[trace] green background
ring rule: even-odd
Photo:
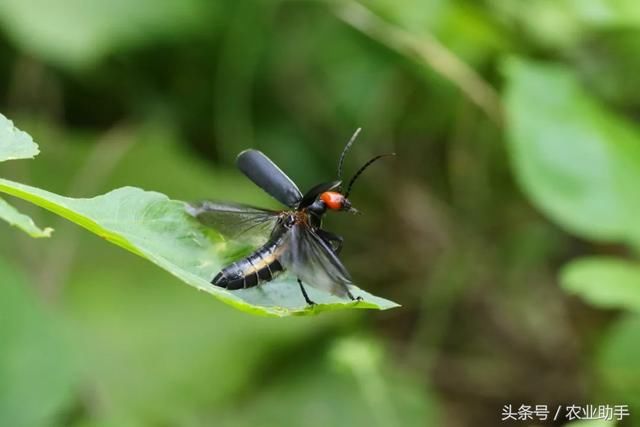
[[[182,283],[157,267],[41,210],[6,197],[41,226],[56,229],[50,239],[34,239],[0,223],[0,426],[86,427],[153,426],[500,426],[503,405],[626,404],[632,412],[621,425],[640,425],[640,129],[640,7],[635,0],[370,0],[364,1],[49,0],[1,0],[0,5],[0,111],[40,143],[38,159],[0,163],[0,176],[72,197],[91,197],[128,184],[181,200],[224,199],[268,207],[278,206],[234,168],[235,154],[250,146],[264,151],[304,189],[334,178],[339,152],[357,126],[364,130],[347,160],[347,175],[376,153],[395,151],[397,158],[378,164],[364,175],[350,198],[363,216],[333,215],[325,225],[347,239],[342,258],[361,288],[403,305],[390,311],[339,311],[303,318],[269,319],[240,312]]]

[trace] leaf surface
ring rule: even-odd
[[[319,305],[307,307],[295,280],[287,275],[258,287],[231,292],[208,283],[223,266],[234,248],[229,243],[213,237],[211,231],[200,224],[186,212],[184,202],[173,200],[162,194],[131,187],[120,188],[104,195],[89,199],[77,199],[65,197],[40,189],[0,178],[0,191],[33,203],[73,222],[117,245],[147,259],[192,286],[210,293],[222,301],[244,311],[264,315],[279,316],[312,314],[324,311],[347,308],[362,308],[385,309],[396,307],[395,303],[372,295],[355,287],[351,288],[353,295],[362,297],[363,301],[354,302],[323,293],[309,287],[309,296]]]
[[[7,119],[4,115],[0,114],[0,162],[11,160],[32,158],[39,154],[39,149],[37,145],[32,139],[30,135],[18,129],[11,120]]]
[[[32,158],[39,154],[39,149],[37,145],[27,133],[20,130],[14,126],[13,122],[9,120],[0,113],[0,162],[11,160]],[[11,225],[19,228],[34,238],[49,237],[53,230],[50,228],[43,229],[39,228],[29,216],[22,214],[16,209],[0,197],[0,217]]]
[[[16,227],[35,238],[50,237],[53,230],[52,228],[47,228],[43,229],[39,228],[29,216],[21,213],[15,208],[5,201],[4,199],[0,198],[0,217],[11,225]]]

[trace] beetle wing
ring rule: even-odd
[[[250,149],[242,152],[238,155],[236,162],[239,169],[257,185],[277,200],[287,206],[292,208],[296,206],[302,198],[302,194],[294,182],[272,161],[264,154],[258,150]]]
[[[211,201],[203,201],[187,204],[186,210],[191,215],[197,219],[203,224],[215,230],[225,237],[230,239],[247,240],[267,240],[277,224],[280,212],[257,208],[240,204],[226,203]]]
[[[348,296],[348,285],[353,283],[350,275],[344,266],[327,243],[323,240],[308,226],[304,224],[295,224],[289,231],[285,237],[285,250],[280,259],[283,266],[307,284],[319,289],[341,297]]]

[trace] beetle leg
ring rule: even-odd
[[[364,299],[361,296],[355,297],[353,295],[349,290],[347,290],[347,294],[349,298],[353,301],[361,301]]]
[[[307,304],[311,306],[317,305],[316,304],[316,303],[309,299],[309,298],[303,285],[301,280],[298,278],[297,280],[304,298]]]

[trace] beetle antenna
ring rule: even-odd
[[[364,164],[354,175],[350,181],[348,185],[346,193],[344,194],[345,198],[348,198],[354,184],[361,174],[372,164],[378,160],[385,157],[395,156],[395,153],[389,153],[385,154],[382,154],[374,157]]]
[[[361,128],[357,128],[356,130],[346,145],[342,152],[339,160],[338,169],[338,180],[342,180],[343,166],[345,157],[348,152],[355,141],[361,130]]]

